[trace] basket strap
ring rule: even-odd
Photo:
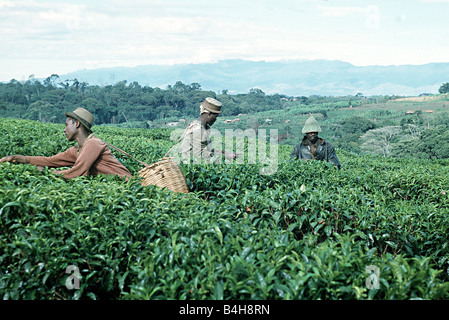
[[[139,160],[122,150],[117,147],[116,147],[113,145],[106,142],[105,141],[106,145],[107,145],[129,157],[137,161],[141,164],[145,166],[145,167],[149,165],[147,164],[146,163]]]
[[[105,142],[108,146],[114,149],[131,158],[137,161],[141,164],[145,166],[145,167],[150,165],[137,159],[126,152],[113,145],[109,143]],[[170,149],[165,155],[163,159],[166,158],[167,158],[168,155],[176,145],[178,142],[182,140],[182,139],[186,134],[189,129],[193,126],[192,123],[185,129],[185,130],[183,134],[178,140]]]
[[[163,158],[166,158],[168,155],[173,149],[176,145],[178,143],[182,140],[188,131],[193,125],[194,124],[190,123],[185,130],[183,134],[178,140],[169,150],[165,155]]]

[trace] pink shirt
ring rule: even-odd
[[[53,168],[60,167],[73,166],[67,170],[57,171],[58,174],[63,174],[64,178],[69,179],[81,176],[85,176],[103,174],[109,174],[131,177],[132,176],[128,169],[115,158],[107,146],[105,142],[91,134],[86,140],[81,148],[78,146],[73,146],[65,151],[51,157],[35,156],[26,156],[26,162],[33,165],[52,167]]]

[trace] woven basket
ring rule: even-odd
[[[176,144],[170,148],[170,149],[160,161],[152,164],[148,164],[137,159],[131,155],[109,143],[105,143],[109,146],[127,156],[137,161],[145,167],[138,172],[138,176],[144,178],[141,182],[142,186],[155,185],[162,188],[167,188],[175,192],[188,193],[189,189],[187,185],[186,180],[178,164],[172,160],[174,157],[168,157],[168,155],[173,149]],[[190,124],[176,143],[178,143],[185,135],[191,127],[191,124]]]
[[[155,163],[148,165],[141,169],[137,174],[144,179],[141,182],[142,186],[155,185],[162,188],[167,188],[173,191],[183,193],[188,193],[189,191],[185,178],[178,164],[170,158],[166,157]]]

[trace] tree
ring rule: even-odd
[[[99,102],[94,98],[89,97],[81,101],[81,106],[85,108],[93,114],[95,119],[95,123],[98,124],[107,123],[111,123],[113,117],[117,116],[118,112],[116,108],[115,107],[111,107],[107,105],[104,105]]]
[[[52,76],[47,77],[44,81],[44,86],[47,87],[56,87],[56,81],[59,80],[59,75],[55,74],[50,75]]]
[[[335,132],[335,137],[338,138],[334,141],[334,145],[339,148],[342,148],[356,153],[360,153],[361,149],[360,148],[360,136],[369,130],[375,129],[376,126],[374,122],[366,118],[359,116],[354,116],[350,118],[340,121],[334,125],[332,130],[336,131]]]
[[[443,83],[439,89],[439,93],[442,94],[449,93],[449,82],[445,82],[447,83]]]
[[[406,136],[397,142],[392,144],[391,147],[391,156],[399,158],[408,158],[412,157],[423,158],[423,157],[419,151],[418,153],[417,146],[420,142],[420,137],[418,136],[410,135],[406,135]]]
[[[177,110],[180,110],[184,108],[185,107],[186,99],[182,96],[177,94],[167,93],[164,96],[164,101],[166,105],[171,107]]]
[[[425,129],[421,133],[419,137],[419,141],[416,145],[415,150],[415,154],[419,155],[420,158],[431,159],[435,158],[440,159],[449,158],[449,131],[445,125],[439,125],[431,128]]]
[[[56,117],[55,114],[54,106],[50,103],[46,101],[40,100],[35,102],[30,105],[28,110],[31,112],[32,119],[36,119],[42,122],[47,122],[52,120]]]
[[[390,155],[391,151],[391,144],[393,140],[397,137],[402,130],[400,126],[387,126],[384,127],[367,131],[361,138],[364,141],[361,147],[362,150],[370,153],[379,154],[383,155],[385,157]]]
[[[171,87],[171,90],[176,94],[184,94],[189,92],[190,91],[190,87],[189,86],[184,84],[180,81],[177,81],[173,87]]]
[[[193,82],[195,83],[191,83],[190,86],[191,90],[201,90],[201,85],[199,83]]]
[[[341,130],[343,134],[362,134],[368,131],[369,130],[375,129],[375,123],[372,121],[368,119],[361,116],[354,116],[350,118],[345,120],[340,121],[339,123],[342,127]]]
[[[252,95],[261,97],[265,96],[265,94],[261,89],[257,88],[253,88],[249,90],[249,94]]]

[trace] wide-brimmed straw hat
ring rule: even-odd
[[[80,122],[90,133],[92,132],[91,128],[94,121],[94,118],[92,114],[84,108],[78,108],[72,112],[66,112],[65,115],[74,119]]]

